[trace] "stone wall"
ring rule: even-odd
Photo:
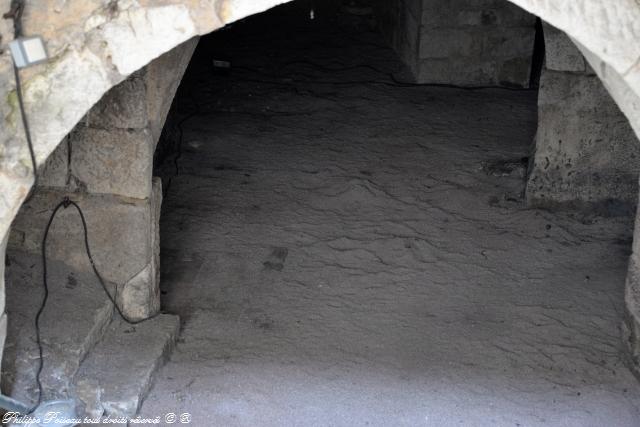
[[[472,86],[489,85],[528,86],[535,35],[535,17],[505,0],[399,0],[395,2],[385,2],[376,8],[380,29],[407,65],[417,83],[440,83]]]
[[[13,224],[8,247],[39,253],[44,229],[53,209],[66,195],[80,205],[86,215],[89,232],[89,240],[98,269],[108,281],[119,284],[119,303],[128,316],[135,319],[145,318],[159,311],[159,218],[162,195],[160,180],[152,177],[154,151],[173,97],[197,42],[197,37],[164,54],[111,90],[90,111],[54,152],[40,171],[39,185],[30,201],[24,204]],[[73,208],[60,211],[51,229],[48,245],[48,257],[66,262],[77,269],[91,269],[85,253],[80,219]]]
[[[529,82],[535,35],[535,17],[516,6],[503,0],[423,0],[422,21],[419,51],[419,65],[416,77],[419,83],[449,83],[461,85],[488,85],[527,86]]]
[[[640,170],[640,145],[629,123],[573,42],[562,32],[545,23],[544,27],[546,56],[541,78],[538,102],[538,128],[535,144],[535,153],[527,185],[526,197],[529,204],[539,206],[552,206],[565,205],[569,207],[595,209],[604,214],[627,215],[634,213],[638,189],[638,174]]]
[[[394,1],[382,0],[374,0],[374,7],[378,28],[387,41],[394,49],[398,54],[401,59],[407,66],[414,77],[418,74],[418,67],[419,63],[417,54],[420,40],[420,29],[422,17],[422,0],[398,0]]]

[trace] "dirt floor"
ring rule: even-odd
[[[166,180],[161,224],[164,310],[180,314],[183,324],[180,341],[144,404],[142,416],[189,412],[196,426],[418,425],[439,426],[637,426],[640,421],[640,385],[624,365],[620,334],[624,282],[632,228],[630,219],[606,219],[528,209],[523,204],[525,165],[536,126],[536,93],[531,91],[479,90],[406,86],[393,83],[388,74],[402,68],[396,57],[364,24],[311,20],[298,10],[285,8],[273,15],[255,17],[202,41],[178,96],[174,118],[183,119],[180,153],[168,155],[158,171]],[[234,68],[227,76],[212,69],[211,59],[231,60]]]

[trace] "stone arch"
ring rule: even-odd
[[[165,0],[157,2],[127,0],[105,3],[96,0],[84,2],[31,2],[25,16],[25,32],[31,33],[41,32],[47,41],[51,62],[24,71],[26,109],[29,117],[37,161],[42,164],[71,130],[109,89],[162,54],[195,36],[208,33],[234,21],[282,3],[287,0],[219,0],[210,2]],[[640,7],[634,0],[623,0],[613,4],[604,0],[578,0],[570,2],[559,0],[508,0],[567,33],[577,45],[629,120],[636,134],[640,135]],[[9,227],[33,182],[18,112],[8,52],[0,54],[0,91],[3,95],[0,111],[4,121],[0,135],[1,147],[0,156],[0,252],[4,253]],[[640,305],[638,285],[631,279],[627,294],[628,306],[635,307]],[[0,25],[0,33],[5,41],[11,38],[9,21],[4,20]],[[1,0],[0,9],[8,11],[10,0]],[[640,316],[640,308],[629,313],[637,321]],[[1,297],[0,311],[4,312],[4,301]],[[628,332],[638,336],[639,330]],[[0,276],[4,273],[0,264]]]

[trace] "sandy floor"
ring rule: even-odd
[[[196,426],[418,425],[437,426],[637,426],[640,422],[640,385],[623,364],[619,330],[631,221],[571,216],[524,208],[522,201],[523,167],[535,129],[536,93],[498,90],[469,91],[439,88],[404,88],[370,82],[390,80],[378,70],[395,71],[400,66],[391,51],[380,48],[374,36],[362,31],[345,46],[339,30],[299,18],[290,28],[261,16],[202,43],[179,96],[182,114],[199,111],[185,122],[178,174],[172,177],[163,206],[162,240],[164,308],[181,315],[184,323],[180,342],[144,404],[142,415],[189,412]],[[230,76],[212,76],[209,60],[218,56],[232,60],[236,68]],[[161,170],[166,177],[176,173],[170,157]]]

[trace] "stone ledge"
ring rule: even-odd
[[[155,373],[164,363],[175,343],[179,330],[180,323],[178,316],[163,314],[155,318],[134,326],[128,324],[120,320],[114,320],[102,340],[83,363],[75,380],[77,397],[84,403],[87,415],[98,417],[104,415],[112,417],[133,417],[138,411],[142,401],[151,387]]]

